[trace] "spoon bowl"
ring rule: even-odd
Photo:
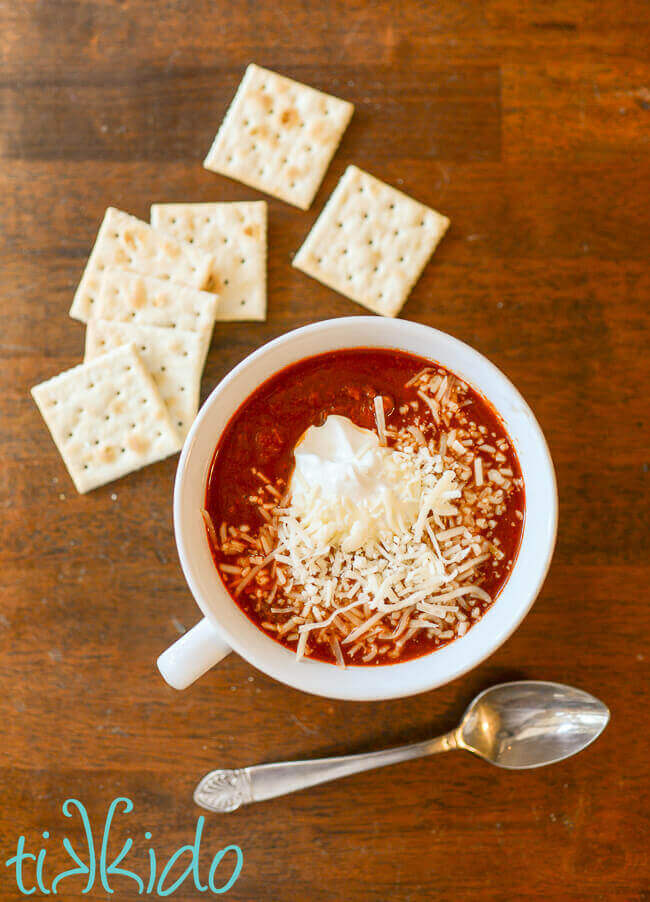
[[[599,736],[608,724],[610,714],[608,708],[600,701],[584,691],[558,683],[538,681],[519,681],[492,686],[477,696],[467,709],[455,734],[457,747],[469,751],[502,768],[515,769],[534,768],[558,762],[583,750]]]

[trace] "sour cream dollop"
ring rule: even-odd
[[[322,426],[308,428],[295,447],[295,468],[290,481],[290,510],[315,547],[340,547],[343,552],[354,552],[368,541],[405,532],[418,517],[422,493],[421,471],[410,455],[382,446],[375,432],[357,426],[346,417],[330,414]]]

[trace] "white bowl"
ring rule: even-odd
[[[530,609],[544,581],[554,549],[557,524],[557,491],[553,466],[545,438],[530,408],[508,379],[482,355],[457,339],[424,325],[398,319],[352,317],[324,321],[292,331],[264,345],[235,367],[211,393],[193,424],[180,457],[174,492],[174,526],[181,564],[189,586],[205,618],[162,655],[157,663],[165,679],[176,688],[185,688],[232,649],[271,677],[305,692],[333,698],[364,701],[403,697],[433,689],[461,676],[489,656],[511,635]],[[297,661],[293,653],[260,631],[237,606],[224,587],[213,562],[201,514],[211,460],[222,432],[243,401],[265,380],[289,364],[323,352],[354,347],[400,349],[438,362],[466,381],[488,399],[500,415],[517,451],[524,478],[526,507],[522,541],[513,570],[495,603],[467,634],[439,650],[407,662],[381,666],[337,666],[313,660]]]

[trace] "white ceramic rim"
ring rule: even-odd
[[[231,648],[264,673],[299,690],[326,697],[362,701],[382,700],[409,696],[445,685],[477,666],[507,640],[528,613],[541,588],[550,565],[556,539],[558,508],[556,479],[550,453],[541,428],[522,396],[502,372],[476,350],[447,334],[416,322],[362,316],[325,320],[291,331],[260,347],[229,372],[208,397],[191,428],[179,460],[174,491],[174,528],[182,569],[195,600],[216,631]],[[467,634],[439,650],[407,662],[378,666],[350,666],[345,669],[314,660],[297,661],[294,654],[259,630],[233,601],[216,572],[200,512],[213,453],[221,434],[233,414],[259,384],[290,363],[331,350],[356,347],[391,348],[418,354],[451,369],[488,399],[500,415],[515,446],[523,472],[526,494],[526,511],[522,541],[513,571],[492,607]]]

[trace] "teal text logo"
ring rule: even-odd
[[[148,847],[148,870],[143,875],[124,866],[134,842],[132,838],[127,838],[118,854],[109,859],[108,848],[111,827],[117,815],[133,812],[133,801],[124,797],[118,797],[110,804],[103,827],[99,850],[96,846],[88,814],[83,803],[75,799],[67,799],[62,806],[63,814],[69,818],[79,817],[85,838],[82,846],[75,849],[67,837],[62,838],[62,845],[73,866],[57,874],[49,874],[46,860],[47,848],[29,851],[24,835],[18,838],[15,853],[5,863],[7,867],[14,870],[17,889],[23,894],[57,895],[62,884],[73,878],[86,879],[82,894],[88,894],[96,887],[106,893],[114,893],[115,878],[125,879],[136,885],[138,894],[165,897],[171,895],[184,884],[193,884],[195,891],[220,895],[226,893],[237,881],[243,867],[243,853],[238,845],[228,845],[211,855],[208,867],[206,855],[203,881],[199,872],[202,834],[205,821],[203,816],[198,817],[193,842],[177,849],[162,866],[153,847]],[[171,882],[171,874],[186,862],[185,870]],[[153,836],[148,831],[143,835],[149,842]],[[41,835],[46,841],[50,838],[47,830]]]

